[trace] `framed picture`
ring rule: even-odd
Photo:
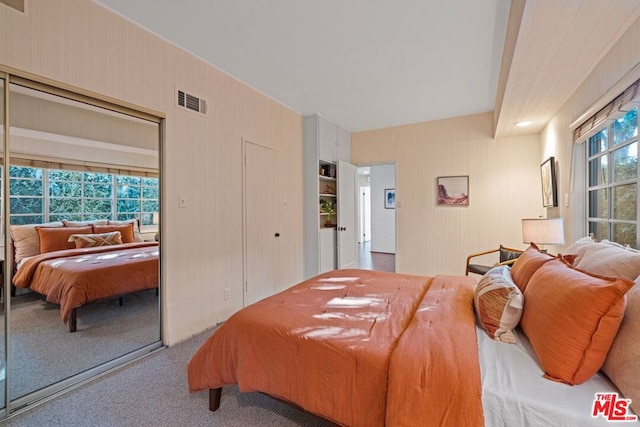
[[[543,207],[558,207],[555,169],[555,160],[553,156],[542,163],[541,168],[542,195],[543,199]]]
[[[437,205],[446,205],[469,206],[469,176],[444,176],[442,177],[437,177]]]
[[[384,192],[384,205],[385,209],[395,209],[396,204],[395,193],[395,189],[385,189]]]

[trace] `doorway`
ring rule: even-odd
[[[395,163],[362,166],[358,168],[358,174],[357,183],[359,191],[358,204],[358,228],[359,232],[358,245],[358,268],[387,271],[396,271],[396,206],[395,202],[396,180],[396,168]],[[389,203],[388,197],[390,193],[393,197],[393,203]]]

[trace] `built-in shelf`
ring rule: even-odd
[[[318,199],[320,204],[323,200],[327,201],[333,204],[334,208],[334,212],[332,215],[331,222],[333,227],[337,226],[336,222],[337,218],[336,212],[337,192],[337,181],[336,177],[337,171],[337,164],[322,160],[318,160],[318,168],[319,172],[318,181]],[[321,229],[332,229],[332,227],[328,227],[326,226],[329,213],[323,212],[320,205],[318,227]]]
[[[337,222],[339,214],[338,197],[338,185],[341,179],[338,164],[340,162],[350,162],[351,150],[350,133],[321,116],[316,114],[303,117],[304,155],[304,241],[305,277],[311,277],[338,267],[338,254],[337,245],[338,239]],[[333,207],[333,213],[329,214],[322,211],[322,203],[330,203]],[[327,227],[327,220],[331,214],[331,220]]]

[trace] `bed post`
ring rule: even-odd
[[[77,308],[73,308],[70,314],[68,322],[69,322],[69,332],[72,333],[76,331],[77,329]]]
[[[212,411],[216,411],[219,407],[220,406],[221,394],[222,388],[216,388],[214,389],[209,389],[209,410]]]

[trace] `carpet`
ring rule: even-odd
[[[117,298],[86,305],[78,308],[78,331],[70,333],[60,317],[58,305],[47,303],[33,292],[13,297],[11,303],[11,342],[12,358],[11,373],[12,377],[10,395],[14,399],[123,355],[159,340],[160,334],[158,300],[155,289],[131,294],[123,296],[123,306],[119,306]],[[0,357],[4,360],[4,349],[0,347]],[[4,386],[0,391],[0,398],[4,399]],[[4,340],[3,329],[0,333],[0,340]]]
[[[160,350],[135,362],[124,366],[111,373],[6,420],[3,424],[7,426],[90,426],[107,427],[130,426],[221,426],[225,427],[270,426],[302,426],[319,427],[334,426],[327,421],[260,393],[240,393],[237,387],[224,387],[220,407],[215,413],[208,410],[208,392],[189,394],[186,376],[186,368],[190,358],[212,332],[207,331],[174,346]]]

